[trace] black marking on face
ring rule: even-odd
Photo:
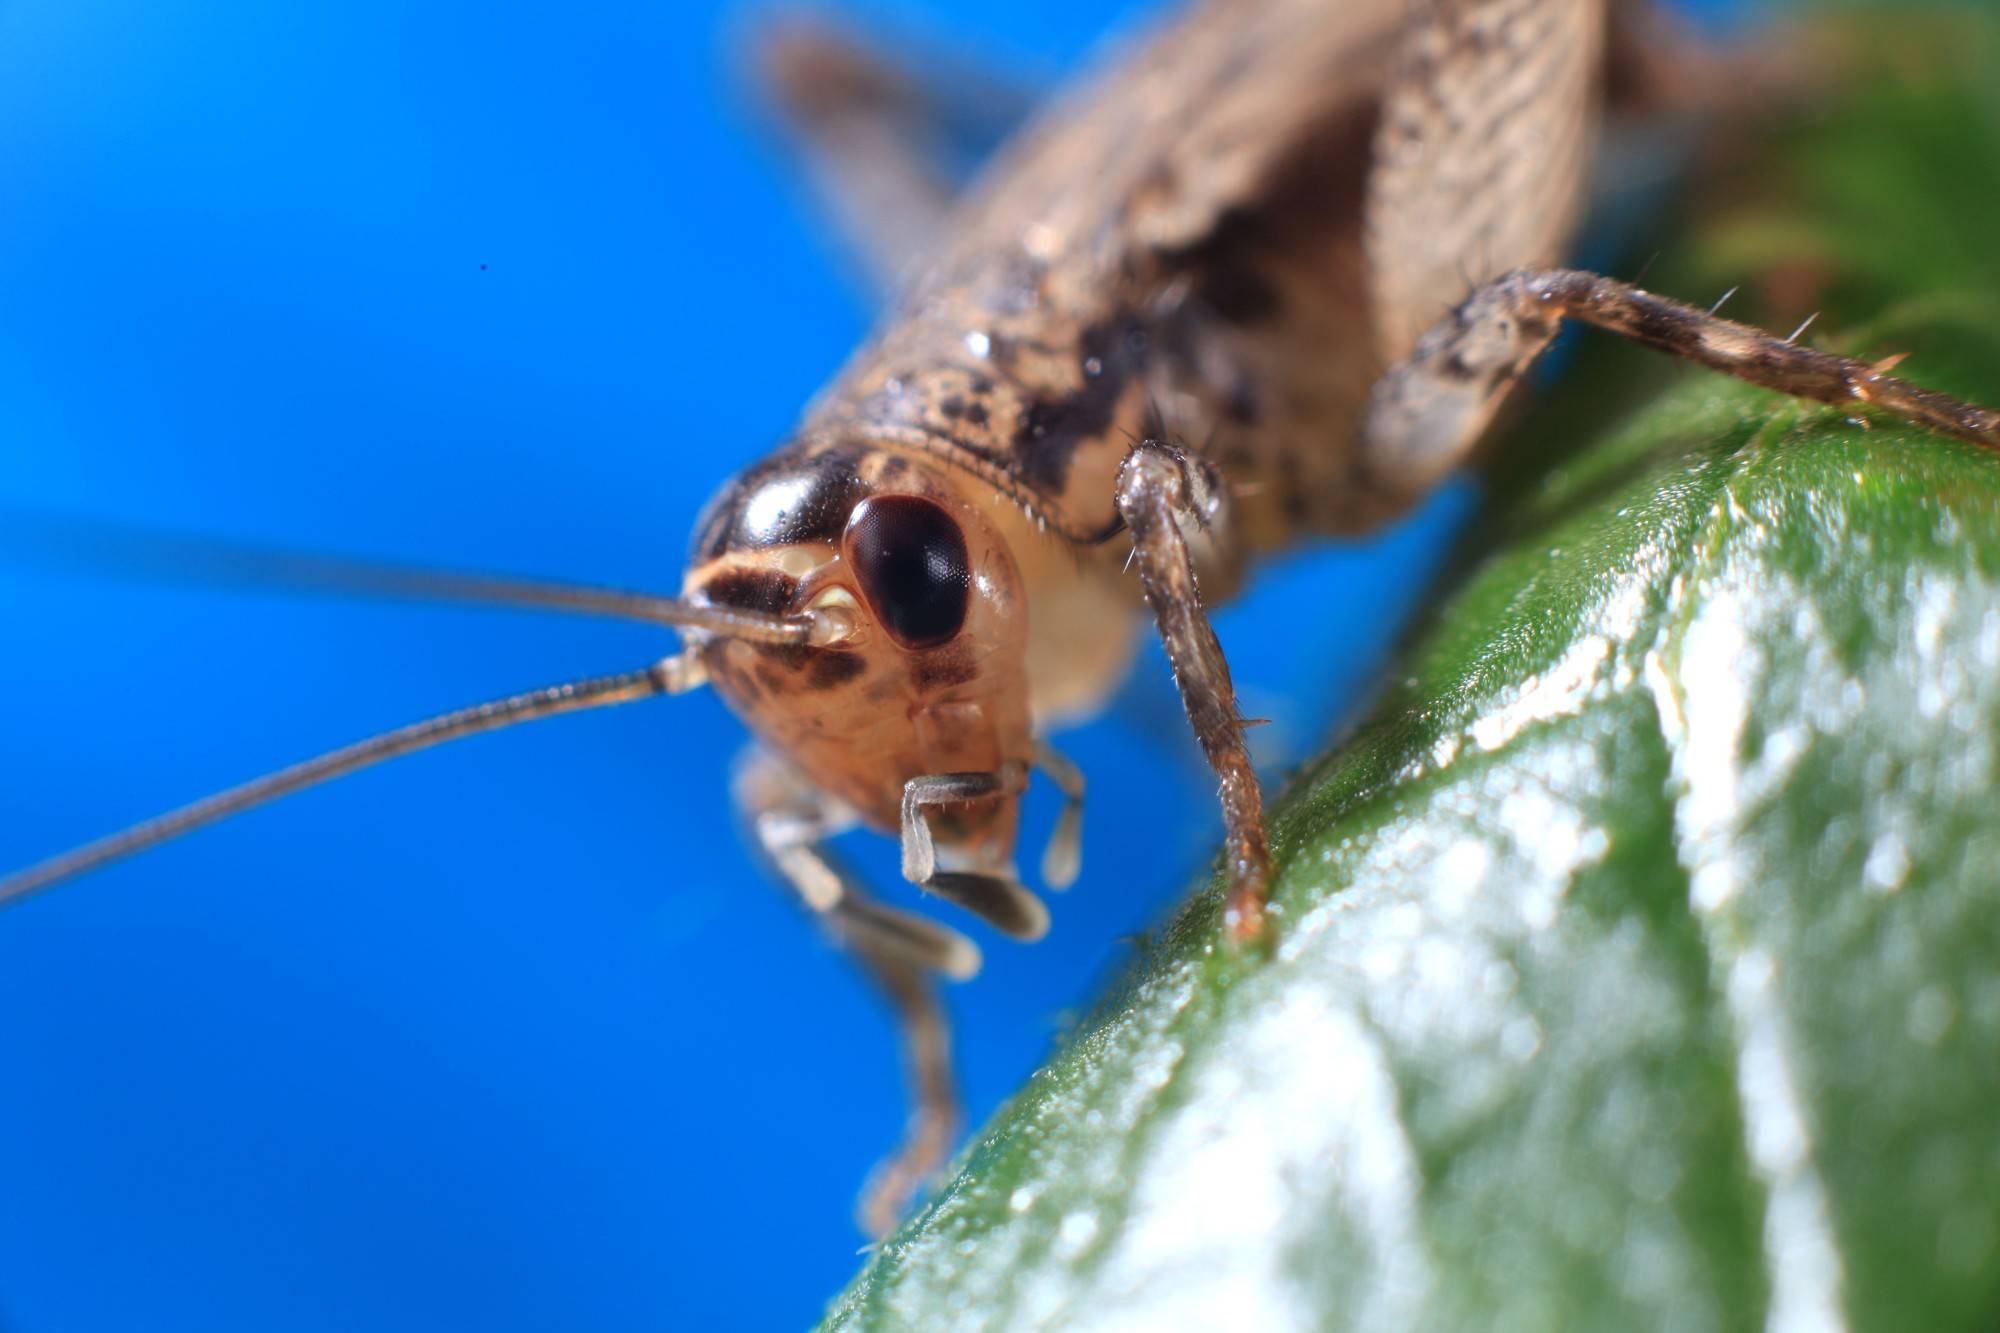
[[[916,661],[911,668],[911,681],[918,690],[947,689],[971,683],[980,676],[979,666],[968,655],[961,653],[929,654]]]
[[[699,591],[713,605],[737,608],[770,614],[784,614],[789,611],[798,586],[796,579],[778,570],[760,569],[726,569],[708,578]]]
[[[862,450],[845,444],[813,452],[799,446],[789,447],[737,478],[713,500],[696,525],[693,560],[711,560],[731,550],[758,550],[805,542],[838,543],[852,509],[868,491],[859,474]]]
[[[805,680],[805,687],[811,690],[829,689],[848,683],[866,672],[867,664],[862,653],[821,648],[812,656]]]
[[[914,495],[885,495],[870,498],[855,508],[843,542],[843,552],[865,599],[888,635],[906,649],[936,647],[953,639],[963,626],[970,599],[970,561],[965,539],[957,520],[938,503]]]

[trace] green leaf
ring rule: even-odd
[[[1218,945],[1216,885],[1205,886],[1099,1011],[981,1134],[938,1199],[876,1255],[828,1316],[830,1328],[1992,1328],[2000,1297],[2000,456],[1877,421],[1871,428],[1598,339],[1512,446],[1484,534],[1365,726],[1275,803],[1279,942],[1272,957],[1233,957]],[[1993,221],[2000,152],[1992,24],[1964,18],[1873,25],[1846,105],[1725,176],[1726,208],[1670,251],[1652,286],[1696,296],[1757,272],[1828,307],[1817,329],[1842,351],[1914,353],[1905,372],[1938,388],[2000,402],[2000,233]]]

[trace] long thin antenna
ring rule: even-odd
[[[668,658],[645,669],[563,683],[448,712],[380,734],[233,787],[47,860],[0,880],[0,908],[53,885],[259,805],[382,762],[438,744],[552,716],[630,702],[694,688],[704,677],[692,653]]]
[[[164,576],[232,586],[323,591],[557,611],[630,620],[766,643],[796,645],[808,642],[815,619],[699,604],[649,593],[504,576],[462,573],[193,537],[75,519],[9,512],[0,526],[0,548],[71,567],[153,577]]]

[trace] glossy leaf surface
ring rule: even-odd
[[[874,1258],[829,1315],[833,1328],[1986,1328],[2000,1308],[2000,456],[1876,420],[1871,427],[1598,341],[1527,422],[1493,481],[1490,520],[1364,725],[1275,802],[1280,941],[1272,958],[1234,958],[1217,946],[1217,889],[1206,886],[1043,1072],[978,1137],[939,1199]],[[1759,273],[1734,313],[1778,323],[1816,304],[1825,345],[1867,356],[1907,351],[1912,379],[1990,402],[2000,400],[2000,299],[1990,202],[2000,170],[1992,24],[1963,18],[1867,27],[1841,108],[1737,163],[1688,242],[1676,241],[1648,284],[1692,297]]]

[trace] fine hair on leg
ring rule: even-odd
[[[1208,464],[1166,444],[1143,440],[1128,453],[1117,480],[1117,506],[1133,542],[1132,566],[1137,570],[1197,739],[1218,780],[1225,825],[1225,859],[1229,882],[1224,921],[1230,938],[1242,944],[1263,938],[1269,875],[1269,858],[1260,791],[1249,754],[1227,662],[1203,607],[1188,546],[1180,525],[1184,520],[1202,528],[1212,523],[1221,503],[1220,481]]]
[[[1872,362],[1831,354],[1610,278],[1574,269],[1520,269],[1478,288],[1418,342],[1411,355],[1378,379],[1363,418],[1356,458],[1356,484],[1388,510],[1406,506],[1425,494],[1471,452],[1507,392],[1553,339],[1564,318],[1588,323],[1764,388],[1849,409],[1872,408],[1957,438],[2000,450],[2000,413],[1913,384],[1887,373],[1903,359],[1897,355]]]

